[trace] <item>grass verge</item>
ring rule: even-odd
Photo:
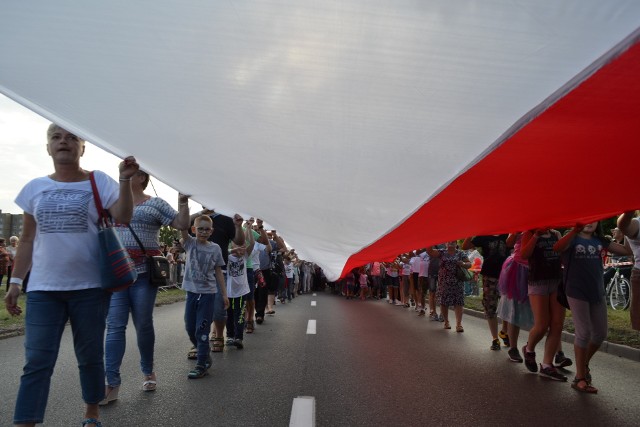
[[[20,296],[19,303],[23,310],[22,315],[18,316],[11,316],[6,309],[4,303],[0,304],[0,339],[23,334],[24,328],[24,319],[26,312],[26,299],[24,294]],[[180,289],[173,288],[165,291],[162,290],[158,292],[155,305],[158,306],[179,302],[185,300],[185,292]],[[6,292],[5,278],[0,288],[0,298],[4,299]]]
[[[640,332],[632,329],[630,323],[630,314],[628,310],[623,311],[613,310],[610,306],[608,309],[608,333],[607,342],[624,345],[640,349]],[[484,311],[482,304],[482,298],[477,296],[469,296],[465,298],[465,308],[467,308],[481,312]],[[567,309],[564,325],[564,330],[571,333],[575,331],[570,311]]]

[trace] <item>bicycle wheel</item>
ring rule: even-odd
[[[631,300],[630,295],[630,291],[631,289],[629,280],[623,277],[622,277],[619,282],[623,299],[624,301],[622,310],[626,310],[629,308]]]
[[[621,277],[617,277],[614,282],[611,286],[609,297],[610,306],[615,310],[624,310],[629,307],[630,302],[629,293],[630,287],[629,283],[626,279]]]

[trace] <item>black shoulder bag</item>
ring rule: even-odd
[[[170,270],[170,265],[165,256],[150,256],[134,231],[130,224],[128,226],[132,235],[140,247],[144,254],[147,261],[147,266],[149,277],[149,281],[152,286],[159,287],[169,286]]]

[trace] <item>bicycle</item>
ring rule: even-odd
[[[622,274],[619,268],[632,265],[631,263],[619,263],[615,264],[609,264],[608,269],[614,269],[614,274],[606,286],[606,297],[608,300],[611,307],[615,310],[625,310],[629,308],[630,302],[630,284],[627,278],[625,278]]]

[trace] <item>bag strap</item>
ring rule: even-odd
[[[142,243],[133,229],[129,223],[128,226],[128,227],[132,235],[143,252],[145,256],[148,256],[147,252],[145,248]]]
[[[104,227],[109,227],[110,223],[109,216],[107,212],[103,207],[101,202],[94,175],[94,171],[90,171],[90,179],[94,200],[95,204],[99,217],[99,223]]]

